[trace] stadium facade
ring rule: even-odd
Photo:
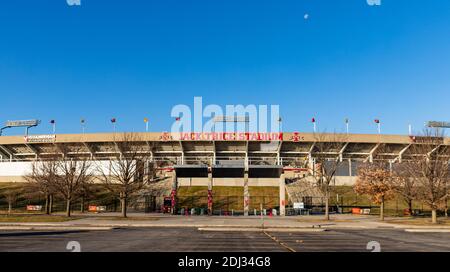
[[[316,134],[295,132],[291,133],[135,133],[133,144],[139,145],[152,161],[159,162],[161,172],[171,179],[174,193],[181,186],[207,186],[210,193],[214,186],[244,186],[244,213],[248,213],[249,199],[248,186],[279,187],[279,212],[284,215],[286,202],[286,180],[305,175],[317,156],[333,159],[338,159],[342,161],[337,172],[335,180],[335,185],[351,185],[355,182],[356,170],[361,163],[382,160],[395,164],[414,156],[410,147],[415,144],[419,144],[416,137],[396,135],[338,134],[322,134],[319,140]],[[73,158],[88,158],[98,162],[107,161],[110,157],[118,155],[117,142],[122,141],[121,133],[105,133],[99,134],[34,135],[26,136],[0,136],[0,182],[24,182],[23,176],[30,172],[33,162],[47,159],[58,154]],[[316,150],[317,141],[334,142],[329,150]],[[443,138],[442,145],[450,145],[450,138]]]

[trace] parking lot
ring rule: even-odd
[[[347,251],[368,252],[367,244],[372,241],[379,243],[382,251],[413,251],[417,252],[426,251],[450,251],[450,233],[409,233],[402,230],[387,229],[361,230],[338,229],[321,232],[271,232],[266,234],[261,231],[252,232],[234,231],[201,231],[195,228],[123,228],[103,231],[0,231],[0,251],[39,252],[67,252],[66,246],[71,240],[80,243],[81,251],[88,252],[209,252],[286,252],[290,251],[301,252],[334,252]]]

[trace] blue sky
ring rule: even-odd
[[[285,131],[311,131],[311,118],[315,116],[320,130],[343,131],[345,118],[350,118],[352,133],[376,133],[375,118],[382,120],[383,133],[406,134],[410,123],[419,132],[426,120],[450,120],[450,0],[382,0],[382,6],[372,7],[363,0],[144,0],[82,0],[80,7],[68,6],[65,0],[2,1],[0,9],[0,123],[7,120],[37,118],[44,122],[33,133],[51,133],[50,119],[57,120],[57,133],[80,133],[80,117],[87,119],[87,132],[111,131],[110,117],[118,118],[117,129],[121,131],[141,131],[145,129],[143,117],[150,118],[150,131],[169,131],[174,119],[169,114],[176,103],[192,105],[194,96],[203,96],[203,104],[279,104]],[[4,132],[8,135],[24,133],[22,128]]]

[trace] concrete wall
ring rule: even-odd
[[[357,177],[353,176],[338,176],[340,177],[336,177],[335,181],[335,185],[338,186],[352,186],[356,183]]]
[[[0,163],[0,182],[26,182],[23,178],[24,175],[31,172],[32,167],[32,163],[30,162],[4,162]]]
[[[279,186],[279,178],[249,178],[249,186],[277,187]],[[244,178],[213,178],[213,186],[244,186]],[[208,178],[178,178],[178,182],[179,186],[208,186]],[[342,177],[336,177],[335,182],[335,186],[352,186],[356,181],[356,177],[346,177],[340,176]]]
[[[0,182],[25,182],[23,176],[30,174],[32,170],[33,162],[0,162]],[[109,161],[96,161],[91,167],[94,174],[98,173],[98,169],[103,169],[107,174],[109,171]]]
[[[0,182],[24,182],[23,176],[30,173],[32,168],[32,162],[2,162],[0,165]],[[243,178],[213,178],[213,186],[243,186],[244,184]],[[249,178],[249,186],[279,186],[279,178]],[[178,178],[178,181],[181,186],[208,186],[208,178]],[[336,185],[352,185],[356,182],[356,177],[343,176],[339,177],[336,177]],[[96,162],[93,168],[101,167],[107,169],[109,162],[102,161]],[[287,174],[286,172],[286,177],[293,177],[297,175],[289,171]]]
[[[244,186],[244,178],[213,178],[213,186]],[[279,178],[249,178],[249,186],[264,186],[271,187],[275,186],[275,187],[279,186]],[[178,182],[179,186],[208,186],[208,178],[178,178]]]

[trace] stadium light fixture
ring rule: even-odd
[[[213,119],[213,130],[215,133],[215,129],[216,123],[236,123],[234,124],[241,123],[245,123],[245,132],[249,132],[249,129],[250,117],[247,115],[243,116],[215,116]]]
[[[432,128],[450,128],[450,122],[434,121],[430,121],[428,122],[427,123],[427,127]]]
[[[25,131],[26,136],[28,136],[28,134],[29,128],[37,126],[41,123],[41,121],[36,119],[31,119],[33,120],[23,120],[7,121],[4,127],[0,128],[0,136],[1,136],[4,129],[16,127],[24,127],[26,128]]]

